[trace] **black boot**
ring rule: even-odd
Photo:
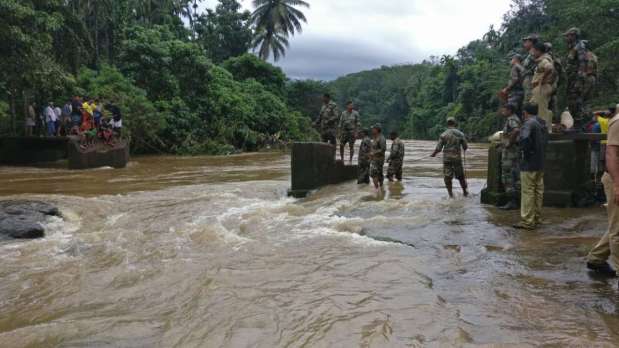
[[[507,211],[517,210],[520,208],[516,200],[511,199],[506,205],[499,207],[499,209]]]
[[[600,275],[601,276],[613,278],[617,276],[617,274],[615,270],[607,263],[606,262],[602,263],[596,263],[588,262],[587,264],[587,268],[596,274]]]

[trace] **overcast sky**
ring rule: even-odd
[[[303,9],[309,22],[304,25],[304,31],[290,40],[290,47],[285,57],[275,64],[282,67],[289,77],[294,78],[331,79],[351,73],[387,65],[419,62],[432,55],[455,54],[457,50],[471,41],[482,37],[491,25],[500,26],[503,14],[509,11],[510,0],[305,0],[311,4],[311,9]],[[240,1],[246,9],[252,10],[251,0]],[[205,0],[205,6],[213,7],[218,0]]]

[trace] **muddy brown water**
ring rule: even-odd
[[[0,198],[38,199],[58,204],[66,220],[49,219],[46,239],[24,242],[0,241],[0,347],[413,347],[498,345],[503,346],[619,346],[619,293],[616,282],[590,278],[583,266],[583,257],[605,229],[605,212],[599,207],[588,209],[545,209],[546,225],[537,232],[517,232],[508,226],[517,221],[517,214],[479,205],[479,193],[485,184],[486,148],[476,144],[468,154],[467,165],[473,197],[447,200],[440,174],[440,159],[424,158],[435,144],[428,142],[408,142],[404,183],[389,185],[384,196],[352,182],[324,188],[303,200],[287,198],[290,157],[283,153],[264,153],[222,157],[137,157],[123,170],[106,169],[79,171],[57,169],[0,167]]]

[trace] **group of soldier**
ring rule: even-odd
[[[388,164],[387,177],[390,182],[396,181],[402,181],[405,145],[394,130],[388,135],[392,142],[389,156],[386,157],[387,144],[380,124],[373,125],[369,131],[360,128],[359,115],[351,101],[347,102],[345,111],[340,114],[337,105],[331,98],[329,94],[324,94],[323,99],[323,105],[315,125],[319,131],[323,142],[328,143],[335,147],[339,139],[340,149],[340,159],[344,161],[345,146],[349,144],[351,164],[354,156],[354,144],[357,139],[361,140],[358,157],[358,184],[369,184],[371,179],[374,186],[377,190],[382,188],[384,184],[384,168],[385,160]],[[438,144],[431,157],[436,157],[438,153],[443,152],[443,163],[445,183],[450,197],[454,198],[452,181],[455,177],[460,183],[464,196],[468,196],[468,189],[463,162],[463,154],[469,148],[464,134],[456,128],[457,124],[455,118],[448,118],[447,123],[447,130],[441,134]]]
[[[380,124],[372,125],[371,130],[361,129],[359,112],[355,109],[352,101],[347,102],[346,109],[340,115],[337,105],[331,98],[330,94],[324,94],[323,99],[323,104],[318,118],[315,125],[320,133],[322,141],[336,147],[339,138],[340,148],[340,157],[343,162],[346,144],[350,150],[350,162],[352,163],[354,155],[354,146],[357,139],[361,140],[358,157],[358,184],[370,184],[370,177],[374,186],[377,190],[382,188],[384,184],[384,168],[385,160],[389,164],[387,174],[388,181],[402,180],[402,171],[405,152],[405,146],[395,131],[390,133],[392,143],[389,157],[386,157],[387,144]]]
[[[574,120],[574,131],[581,131],[591,111],[589,103],[598,78],[598,58],[588,47],[588,42],[582,39],[580,29],[571,27],[564,35],[568,49],[567,55],[564,61],[554,54],[551,43],[545,42],[536,34],[532,34],[523,38],[523,49],[526,55],[514,54],[511,63],[511,78],[507,85],[501,92],[507,103],[516,107],[516,114],[522,116],[522,106],[526,101],[538,105],[540,118],[544,120],[552,133],[553,116],[558,115],[557,91],[560,83],[563,83],[563,76],[566,76],[567,103],[569,111]]]
[[[553,118],[559,114],[557,96],[557,91],[565,73],[568,111],[573,120],[573,132],[581,132],[591,112],[589,102],[597,80],[597,57],[587,48],[587,42],[581,38],[581,31],[577,28],[570,28],[564,35],[568,49],[567,56],[564,62],[553,53],[551,44],[542,40],[537,34],[528,35],[522,39],[525,55],[515,54],[511,61],[511,77],[507,85],[500,93],[506,102],[502,108],[501,114],[506,117],[502,140],[502,180],[506,192],[510,197],[509,203],[501,208],[509,210],[518,208],[520,159],[522,154],[517,142],[518,134],[523,122],[522,115],[523,103],[529,103],[537,105],[539,117],[549,132],[553,132]]]

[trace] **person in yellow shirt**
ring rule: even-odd
[[[82,105],[82,108],[92,116],[94,112],[96,106],[93,99],[91,98],[86,98],[86,99]]]
[[[610,117],[604,113],[597,113],[597,121],[600,126],[600,133],[605,135],[608,134]],[[606,158],[607,140],[603,140],[600,145],[600,162],[599,167],[601,171],[605,170]]]

